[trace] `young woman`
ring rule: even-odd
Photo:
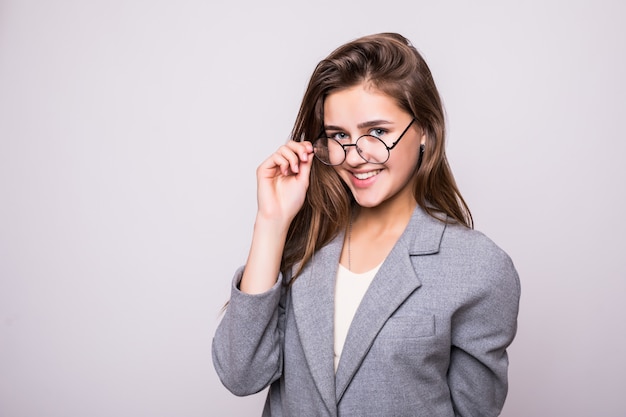
[[[471,214],[457,188],[446,159],[444,117],[441,101],[427,64],[408,40],[398,34],[385,33],[360,38],[338,48],[319,64],[311,77],[290,140],[258,167],[258,210],[247,264],[236,272],[229,303],[213,340],[213,363],[224,385],[236,395],[249,395],[270,386],[263,416],[425,416],[498,416],[507,394],[507,349],[515,335],[520,291],[519,280],[510,258],[488,238],[473,229]]]

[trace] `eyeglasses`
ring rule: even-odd
[[[347,153],[347,147],[354,147],[361,158],[366,162],[376,164],[384,164],[389,158],[390,152],[399,142],[415,121],[414,117],[409,124],[400,135],[398,139],[389,146],[380,138],[368,134],[360,136],[354,143],[341,144],[337,139],[330,137],[321,137],[314,141],[313,146],[314,155],[319,160],[326,165],[333,166],[341,165],[345,161]]]

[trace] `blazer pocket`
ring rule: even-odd
[[[378,336],[380,339],[415,339],[433,336],[435,335],[435,317],[432,315],[420,315],[418,316],[408,316],[390,317],[382,328]]]

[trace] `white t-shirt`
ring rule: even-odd
[[[336,371],[349,328],[358,307],[371,282],[382,264],[371,270],[361,274],[354,273],[349,270],[340,264],[338,269],[335,286],[335,294],[334,305],[335,309],[334,322],[334,366]]]

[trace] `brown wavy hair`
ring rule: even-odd
[[[306,89],[291,135],[291,141],[315,140],[322,131],[324,99],[333,92],[363,83],[367,83],[395,99],[399,107],[415,117],[416,122],[426,133],[425,151],[421,163],[415,173],[416,179],[413,193],[418,205],[430,215],[442,221],[458,222],[472,229],[473,221],[469,208],[459,192],[447,160],[445,149],[445,123],[443,106],[430,70],[420,54],[405,37],[395,33],[381,33],[359,38],[339,47],[317,65]],[[333,168],[325,165],[314,159],[311,170],[310,183],[304,204],[290,225],[282,261],[281,270],[286,271],[297,265],[294,275],[294,279],[317,250],[325,245],[347,227],[351,213],[352,195]]]

